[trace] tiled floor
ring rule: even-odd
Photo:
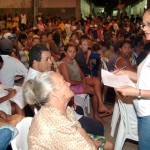
[[[109,140],[114,144],[115,144],[116,137],[118,129],[118,124],[116,130],[114,138],[113,136],[112,138],[110,134],[111,132],[111,126],[110,128],[111,120],[112,116],[107,116],[109,117],[106,117],[103,119],[107,121],[107,124],[105,126],[105,137]],[[127,139],[124,145],[123,150],[137,150],[137,142],[132,141],[128,140]],[[113,106],[111,105],[107,105],[109,108],[113,108]],[[88,115],[91,116],[91,115],[92,114]]]

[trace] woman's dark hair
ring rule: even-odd
[[[68,48],[73,46],[74,48],[75,46],[71,44],[68,44],[64,46],[64,51],[67,52]]]
[[[55,42],[58,47],[60,43],[60,34],[57,32],[56,31],[53,35],[53,39]]]
[[[121,48],[126,44],[127,44],[131,45],[131,41],[127,40],[125,40],[121,42],[120,48]]]
[[[18,39],[19,42],[24,46],[25,46],[23,42],[22,43],[22,39],[27,39],[27,35],[24,33],[20,33]]]
[[[100,50],[100,45],[98,44],[94,44],[92,48],[92,51],[95,52],[99,50]]]
[[[64,52],[67,52],[68,48],[72,46],[76,48],[75,46],[71,44],[68,44],[64,46]],[[61,60],[65,57],[65,53],[62,53],[60,59]]]
[[[18,38],[19,42],[21,39],[27,39],[27,35],[24,33],[20,33]]]
[[[47,34],[48,33],[45,32],[41,33],[40,38],[42,39],[43,36],[47,36]]]
[[[149,51],[150,53],[150,42],[146,43],[145,43],[144,47],[144,51],[148,53]]]

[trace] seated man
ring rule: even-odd
[[[14,81],[16,76],[18,75],[24,77],[27,75],[27,71],[28,71],[24,65],[17,59],[13,57],[9,56],[10,55],[12,51],[12,47],[10,43],[8,42],[11,42],[7,39],[0,39],[0,51],[1,55],[0,62],[0,81],[4,86],[6,88],[12,88],[14,85]]]

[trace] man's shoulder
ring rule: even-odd
[[[4,62],[6,63],[7,61],[7,64],[16,64],[21,63],[19,60],[11,56],[7,55],[1,55]]]
[[[26,81],[30,79],[32,79],[36,77],[40,72],[30,67],[28,72],[27,75],[26,79],[24,80]]]

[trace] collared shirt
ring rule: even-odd
[[[51,107],[43,106],[38,113],[33,119],[29,132],[28,144],[29,150],[46,150],[44,149],[51,150],[91,150],[95,149],[93,146],[89,145],[89,144],[80,133],[76,128],[81,127],[79,123],[74,117],[74,116],[70,107],[67,108],[67,115],[62,114],[59,110],[53,107]]]
[[[32,79],[36,77],[40,72],[30,67],[27,75],[24,81],[25,82],[30,79]]]

